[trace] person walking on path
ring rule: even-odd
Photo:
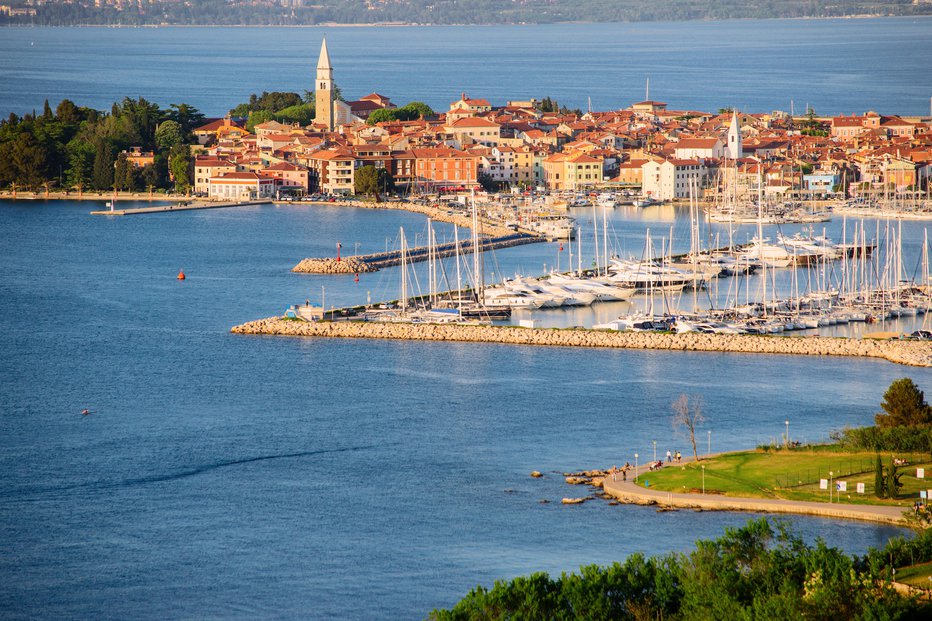
[[[672,461],[672,455],[670,450],[667,450],[666,453],[666,461],[667,463],[671,463]]]

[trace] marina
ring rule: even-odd
[[[658,506],[601,502],[567,504],[564,474],[586,464],[636,464],[689,450],[690,438],[671,429],[672,405],[688,394],[704,401],[698,444],[710,454],[799,442],[819,448],[839,430],[872,424],[888,385],[908,375],[928,395],[932,381],[927,227],[902,191],[916,180],[928,184],[927,131],[915,139],[895,134],[928,127],[929,17],[824,20],[346,28],[9,28],[0,45],[8,61],[0,72],[13,87],[0,93],[5,129],[0,146],[36,160],[30,191],[0,196],[0,394],[0,469],[0,608],[13,618],[417,619],[453,605],[472,589],[544,571],[554,576],[631,559],[690,553],[696,542],[748,524],[747,507],[657,512]],[[709,213],[711,180],[681,142],[703,133],[723,135],[737,106],[750,155],[739,159],[741,186],[755,189],[726,222]],[[815,506],[811,515],[779,515],[803,541],[860,556],[910,532],[895,523],[870,523]],[[215,138],[155,141],[153,119],[183,121],[181,101],[209,127],[221,118]],[[379,164],[392,169],[399,200],[391,203],[342,197]],[[329,122],[374,103],[400,119],[328,131]],[[318,62],[324,86],[340,86],[346,100],[327,96],[311,70],[326,33],[337,78]],[[662,160],[679,171],[666,190],[643,188],[644,172]],[[153,189],[184,185],[181,152],[190,152],[192,198],[160,197]],[[210,195],[241,208],[166,209],[159,202],[205,202]],[[830,132],[861,122],[877,124],[837,148]],[[235,198],[234,180],[254,177],[261,204]],[[87,177],[99,196],[54,196]],[[540,55],[540,41],[574,41],[562,55]],[[449,119],[400,118],[414,109],[425,103]],[[871,206],[845,213],[835,187]],[[478,125],[456,110],[482,103],[490,103]],[[297,117],[277,117],[282,106],[261,107],[284,94]],[[307,273],[292,271],[304,256],[324,265]],[[136,187],[106,206],[112,186]],[[690,198],[685,175],[705,179]],[[597,178],[585,189],[554,186]],[[122,209],[148,217],[103,217]]]

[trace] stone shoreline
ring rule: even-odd
[[[750,335],[720,335],[695,333],[675,334],[640,332],[617,332],[586,329],[537,329],[506,326],[484,326],[361,322],[352,321],[310,322],[274,317],[250,322],[233,327],[230,332],[237,334],[314,337],[498,343],[503,344],[603,348],[620,348],[729,353],[744,353],[875,358],[909,366],[932,367],[932,347],[928,342],[817,337],[785,337]]]

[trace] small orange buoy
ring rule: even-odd
[[[180,280],[185,280],[186,277],[183,271],[184,270],[180,270],[177,276],[177,279]]]

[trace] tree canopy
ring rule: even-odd
[[[428,618],[438,621],[499,621],[523,619],[569,620],[702,619],[810,619],[814,620],[919,618],[930,612],[930,604],[898,595],[888,583],[892,568],[932,560],[932,531],[924,531],[911,540],[892,539],[883,550],[869,552],[865,557],[851,557],[821,541],[808,545],[779,522],[776,528],[762,517],[736,529],[726,529],[724,536],[713,541],[698,541],[693,552],[656,558],[635,554],[608,567],[584,566],[578,574],[564,574],[556,580],[541,572],[507,581],[497,581],[491,589],[478,586],[449,610],[434,610]]]
[[[167,111],[143,98],[126,98],[120,102],[114,103],[109,112],[80,107],[65,98],[54,109],[49,105],[43,106],[42,114],[12,115],[0,122],[0,187],[13,185],[35,189],[39,186],[49,185],[86,190],[137,189],[141,180],[150,186],[167,187],[168,153],[180,147],[186,152],[193,139],[191,129],[202,123],[204,117],[197,109],[186,104],[173,104]],[[155,163],[141,170],[134,167],[121,153],[131,147],[154,152]]]
[[[893,382],[884,394],[881,407],[885,413],[878,413],[875,417],[875,423],[880,427],[884,428],[906,426],[915,426],[932,424],[932,408],[925,400],[923,391],[909,378],[901,378]]]
[[[379,109],[372,112],[367,119],[368,125],[373,125],[380,122],[403,121],[415,120],[432,116],[434,112],[427,104],[417,101],[412,101],[404,106],[392,109],[388,108]]]
[[[354,176],[354,190],[356,194],[379,197],[381,193],[390,192],[394,190],[394,181],[390,173],[385,168],[377,167],[370,165],[365,165],[356,170]]]

